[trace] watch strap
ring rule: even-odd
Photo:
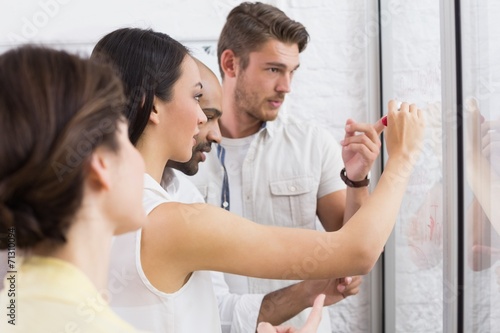
[[[347,186],[355,188],[365,187],[369,185],[370,181],[370,180],[367,175],[366,178],[364,180],[358,181],[354,181],[350,180],[347,176],[345,167],[341,170],[340,175],[341,178]]]

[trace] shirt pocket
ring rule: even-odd
[[[274,219],[274,225],[289,227],[314,228],[316,212],[316,191],[313,191],[314,187],[314,179],[311,177],[297,177],[292,179],[280,180],[270,182],[270,187],[271,197]]]

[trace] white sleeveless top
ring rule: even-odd
[[[140,255],[141,230],[115,237],[112,248],[108,287],[111,307],[117,314],[137,328],[153,332],[186,333],[202,332],[219,333],[221,329],[217,302],[214,293],[210,273],[205,271],[194,272],[184,286],[174,293],[164,293],[155,288],[146,277],[141,266]],[[145,173],[145,183],[143,199],[143,204],[147,214],[159,205],[173,200],[166,191],[149,175]]]

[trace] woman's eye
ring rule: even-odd
[[[203,94],[197,94],[196,96],[195,94],[195,98],[199,103],[201,96],[202,98]]]

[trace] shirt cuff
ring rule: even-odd
[[[234,309],[233,316],[230,333],[242,333],[255,332],[256,328],[258,315],[260,310],[264,294],[248,294],[246,295],[240,295],[240,298],[236,305]]]

